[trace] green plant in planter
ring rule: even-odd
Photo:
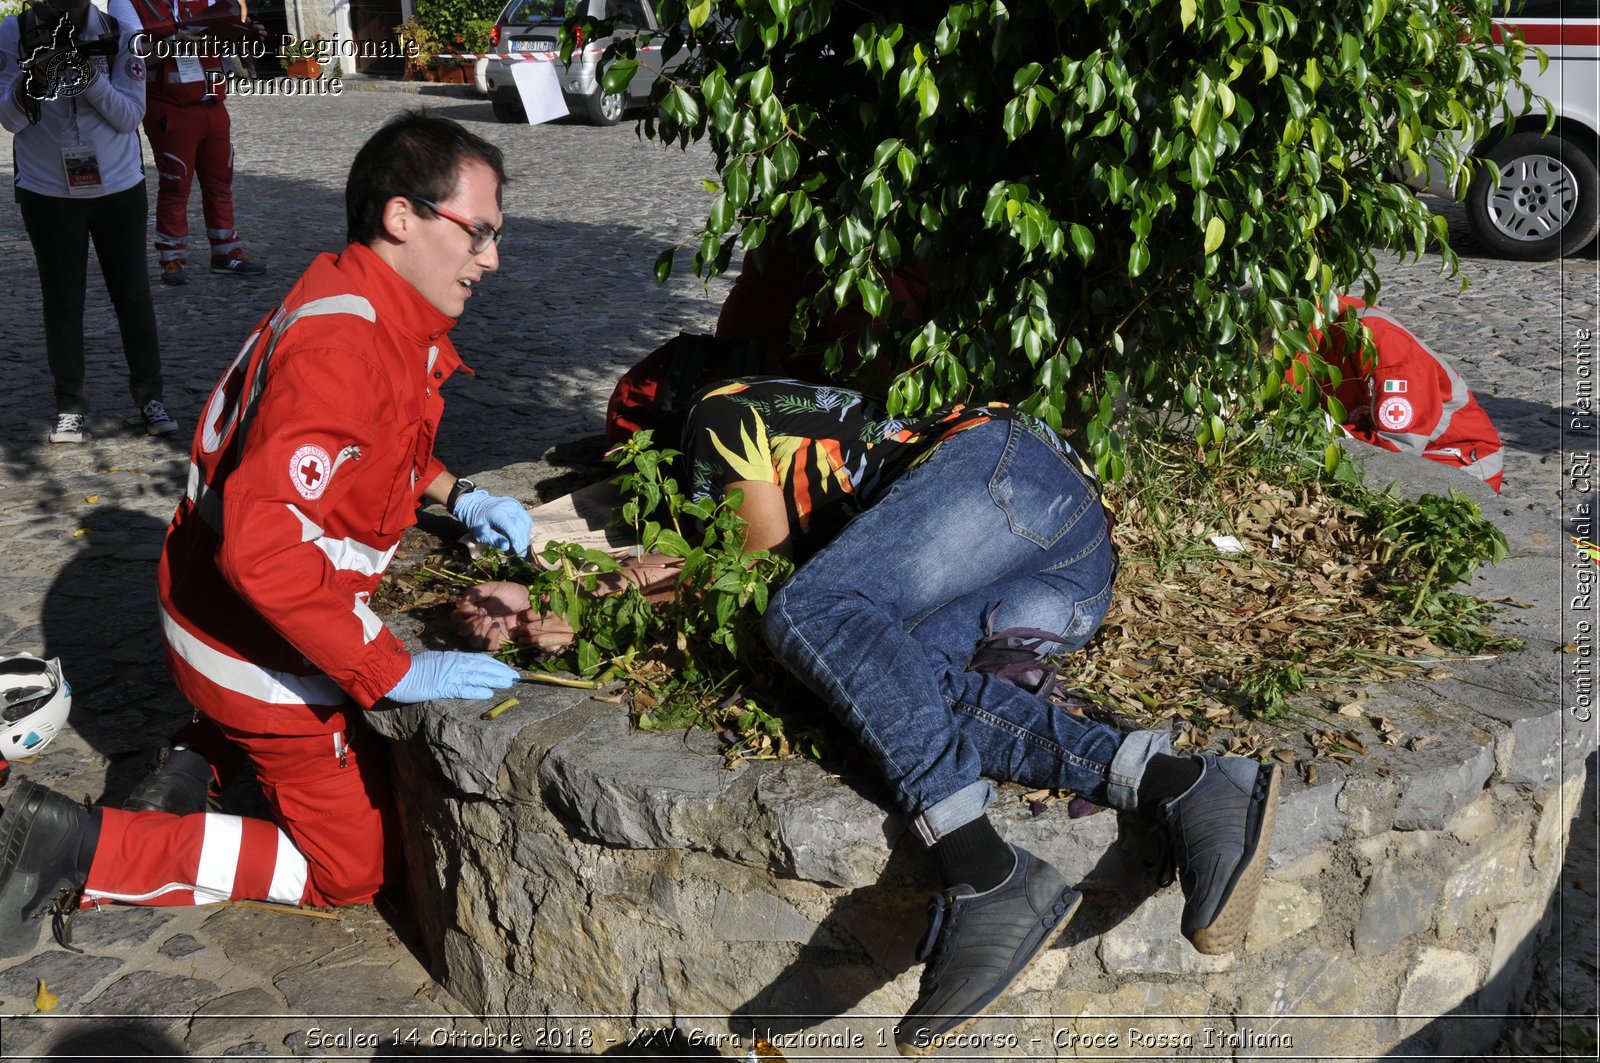
[[[294,40],[284,46],[278,55],[279,60],[285,65],[297,62],[308,61],[320,62],[327,49],[325,38],[320,35],[307,38]]]
[[[465,53],[480,55],[488,53],[491,48],[491,35],[495,23],[493,19],[473,19],[466,22],[462,42],[462,49]]]
[[[441,50],[439,38],[435,33],[420,22],[417,16],[413,15],[396,28],[396,35],[408,68],[419,69],[428,66]]]

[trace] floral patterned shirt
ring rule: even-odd
[[[683,450],[688,471],[689,495],[696,500],[721,497],[727,484],[737,481],[765,481],[782,488],[797,560],[807,556],[831,540],[849,518],[873,505],[897,478],[927,458],[945,440],[962,431],[993,421],[1023,420],[1065,451],[1066,445],[1039,421],[1004,404],[957,405],[915,417],[890,418],[880,401],[850,390],[773,377],[750,377],[716,383],[695,397],[687,415]]]

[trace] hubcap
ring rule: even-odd
[[[604,117],[609,121],[615,121],[621,118],[623,111],[623,99],[621,93],[602,96],[601,110]]]
[[[1557,157],[1541,154],[1520,156],[1499,167],[1499,182],[1489,198],[1488,214],[1496,229],[1509,238],[1520,241],[1536,241],[1548,239],[1559,232],[1572,216],[1577,205],[1578,188],[1572,171]]]

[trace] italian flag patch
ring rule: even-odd
[[[1393,379],[1383,381],[1383,391],[1385,394],[1394,393],[1405,393],[1407,390],[1407,383],[1405,380]]]

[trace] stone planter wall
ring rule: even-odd
[[[647,1028],[664,1028],[741,1059],[753,1033],[770,1034],[789,1059],[894,1057],[892,1026],[915,996],[932,867],[874,782],[836,778],[803,761],[724,767],[708,734],[630,734],[623,707],[575,692],[522,686],[519,707],[486,724],[481,704],[440,703],[372,716],[394,742],[416,907],[438,978],[481,1014],[533,1017],[504,1020],[530,1037],[566,1030],[566,1050],[602,1052]],[[1459,668],[1457,680],[1375,687],[1369,709],[1428,741],[1419,752],[1374,742],[1346,771],[1323,766],[1318,786],[1288,778],[1265,890],[1248,940],[1232,957],[1203,957],[1176,933],[1182,895],[1155,882],[1156,849],[1140,820],[1107,812],[1072,821],[1059,803],[1034,817],[1011,786],[994,809],[1002,833],[1056,864],[1087,896],[1063,939],[949,1055],[1002,1059],[1152,1056],[1379,1056],[1396,1049],[1452,1056],[1494,1043],[1500,1026],[1492,1017],[1520,998],[1581,791],[1588,731],[1568,729],[1559,706],[1485,692],[1557,690],[1555,656],[1528,652]]]

